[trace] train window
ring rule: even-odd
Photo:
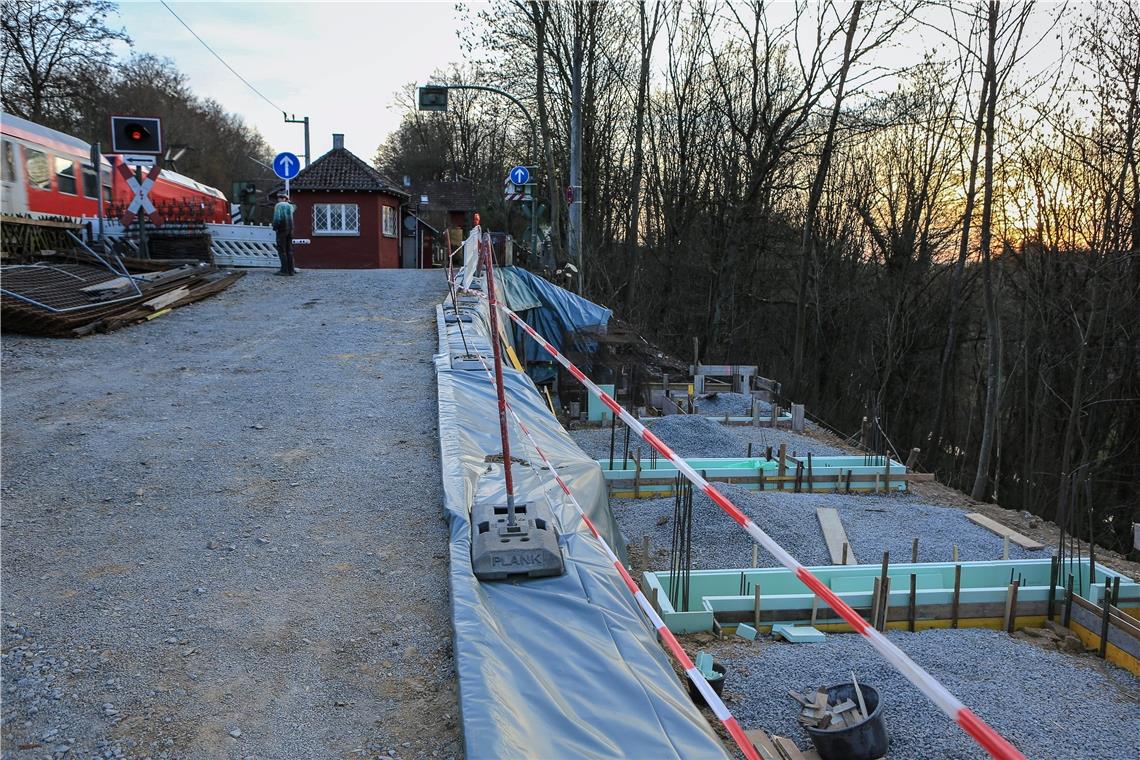
[[[82,164],[83,186],[84,195],[88,198],[93,199],[97,199],[98,189],[98,181],[95,168],[88,164]]]
[[[57,191],[66,194],[75,195],[78,193],[75,169],[75,163],[68,159],[56,156],[54,160],[55,166]]]
[[[2,171],[2,180],[5,182],[11,182],[15,180],[16,176],[15,167],[14,146],[9,140],[3,140],[3,153],[2,162],[0,162],[0,171]]]
[[[34,188],[42,190],[50,190],[51,180],[51,174],[48,161],[48,156],[44,152],[31,148],[25,147],[26,164],[28,184]]]

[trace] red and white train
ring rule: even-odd
[[[24,214],[36,217],[97,217],[99,192],[101,187],[105,204],[104,213],[109,217],[118,217],[133,198],[133,193],[117,169],[122,159],[117,155],[104,155],[97,170],[91,161],[91,146],[83,140],[6,113],[0,113],[0,181],[2,185],[0,204],[4,215]],[[231,219],[229,203],[221,191],[164,168],[148,195],[166,221],[230,223]]]

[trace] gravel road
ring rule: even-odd
[[[886,634],[918,663],[934,673],[947,688],[1031,758],[1065,758],[1069,760],[1102,760],[1140,757],[1140,680],[1089,655],[1076,656],[1018,640],[1004,633],[982,629],[940,630],[912,633],[893,631]],[[770,732],[790,737],[806,749],[811,741],[797,722],[798,706],[786,693],[790,689],[804,692],[849,681],[853,669],[860,683],[874,686],[885,701],[885,722],[890,739],[889,760],[980,759],[988,756],[856,634],[835,634],[821,644],[741,643],[737,640],[703,646],[730,669],[724,687],[729,707],[744,727],[761,726]]]
[[[3,337],[3,736],[6,758],[368,758],[457,757],[461,748],[447,596],[447,534],[442,516],[432,355],[436,347],[433,307],[443,280],[431,272],[310,270],[293,280],[255,271],[220,296],[115,333],[74,341]]]

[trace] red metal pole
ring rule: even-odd
[[[505,478],[508,515],[508,525],[514,526],[516,522],[515,515],[506,404],[499,339],[497,304],[494,281],[491,247],[486,238],[482,238],[479,243],[485,263],[488,296],[490,307],[491,342],[493,349],[495,379]]]

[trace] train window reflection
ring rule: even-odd
[[[44,152],[34,149],[25,147],[27,176],[29,186],[42,190],[50,190],[51,175],[48,162],[48,156]]]
[[[75,173],[75,166],[73,161],[60,157],[54,158],[57,188],[58,192],[73,195],[77,194],[77,183]]]

